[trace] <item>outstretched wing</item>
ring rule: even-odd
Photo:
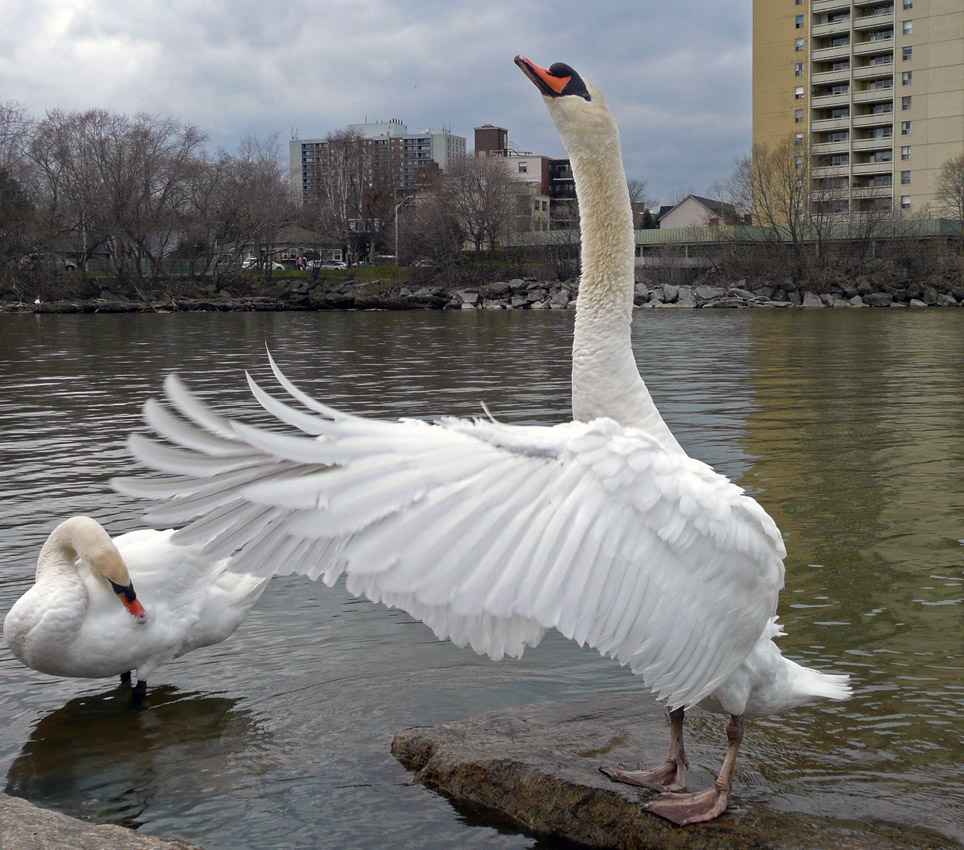
[[[215,415],[171,375],[164,387],[180,418],[153,400],[144,409],[149,426],[179,448],[132,434],[129,447],[145,464],[173,478],[115,480],[121,492],[165,501],[147,519],[161,525],[188,523],[175,537],[186,543],[204,542],[209,557],[233,556],[232,569],[265,575],[300,573],[332,583],[344,572],[349,592],[405,610],[431,627],[437,635],[495,658],[520,655],[550,628],[629,665],[663,701],[674,707],[695,704],[728,678],[750,650],[774,612],[783,577],[784,544],[774,523],[757,503],[709,467],[680,453],[667,453],[647,434],[606,419],[547,427],[506,425],[487,420],[377,421],[344,414],[305,396],[272,365],[280,384],[313,414],[282,403],[247,379],[259,403],[300,435],[258,429]]]

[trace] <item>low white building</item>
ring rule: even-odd
[[[733,205],[716,200],[690,194],[659,217],[659,229],[712,226],[741,223],[742,219]]]

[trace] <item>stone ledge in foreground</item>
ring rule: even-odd
[[[146,835],[116,825],[98,825],[38,807],[22,799],[0,793],[0,845],[3,850],[200,850],[200,848],[178,839],[168,839]]]
[[[458,806],[485,813],[524,831],[598,848],[632,848],[636,850],[733,850],[808,850],[828,848],[835,850],[943,850],[959,845],[935,833],[895,825],[841,820],[800,813],[780,813],[756,804],[742,808],[737,785],[727,813],[712,823],[679,828],[641,809],[653,793],[612,782],[597,770],[602,763],[661,764],[668,744],[668,727],[657,709],[647,710],[639,698],[534,704],[486,714],[440,726],[411,728],[395,735],[391,753],[416,775],[414,779],[444,794]],[[721,722],[719,752],[702,752],[698,742],[686,741],[692,768],[688,773],[691,791],[708,787],[715,778],[698,764],[721,762],[725,741]]]

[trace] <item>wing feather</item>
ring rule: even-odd
[[[172,501],[155,512],[159,520],[190,520],[175,539],[205,542],[208,552],[233,556],[230,568],[262,575],[300,573],[332,583],[345,572],[349,591],[408,611],[443,637],[496,658],[520,654],[550,627],[630,666],[659,696],[673,707],[697,703],[730,675],[751,649],[772,615],[783,577],[783,541],[769,516],[737,487],[686,454],[667,452],[649,435],[605,419],[554,426],[511,426],[488,420],[378,421],[345,414],[306,396],[270,362],[280,384],[309,414],[276,399],[248,377],[253,395],[267,411],[298,434],[250,427],[213,413],[173,375],[164,384],[169,400],[188,423],[152,402],[146,410],[152,428],[176,447],[133,435],[130,448],[148,467],[173,476],[162,483],[122,480],[117,486],[125,492]]]

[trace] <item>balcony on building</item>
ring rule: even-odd
[[[894,7],[892,3],[886,3],[875,6],[871,6],[859,11],[853,21],[853,26],[855,30],[871,29],[877,27],[885,27],[894,23]]]
[[[828,14],[816,16],[811,20],[811,28],[810,32],[812,37],[828,36],[841,34],[845,34],[849,35],[850,27],[850,16],[849,11],[836,11]]]
[[[892,102],[893,84],[892,76],[876,80],[871,84],[862,89],[858,89],[853,96],[853,102],[856,104],[868,104],[886,98]]]
[[[811,13],[816,14],[827,13],[844,10],[849,11],[851,5],[849,0],[812,0],[811,5]]]
[[[893,27],[881,29],[872,29],[863,34],[864,38],[856,39],[852,47],[854,56],[868,56],[876,54],[893,53]]]
[[[848,58],[851,50],[849,35],[838,35],[834,36],[814,39],[812,43],[811,62],[823,62]]]
[[[877,79],[892,77],[893,73],[893,55],[892,50],[884,53],[871,57],[855,64],[853,71],[853,76],[855,80],[867,81]]]
[[[852,167],[852,172],[855,177],[870,177],[881,176],[885,171],[891,181],[888,187],[892,186],[893,162],[889,163],[854,163]]]
[[[815,155],[822,156],[848,152],[850,149],[849,132],[845,131],[837,131],[829,133],[820,133],[814,134],[811,143],[811,152]]]
[[[812,170],[812,176],[817,179],[832,178],[846,176],[849,172],[849,165],[845,165],[838,166],[815,166]]]
[[[831,85],[836,83],[849,82],[850,78],[850,63],[848,58],[831,62],[814,63],[811,67],[811,83],[815,85]]]

